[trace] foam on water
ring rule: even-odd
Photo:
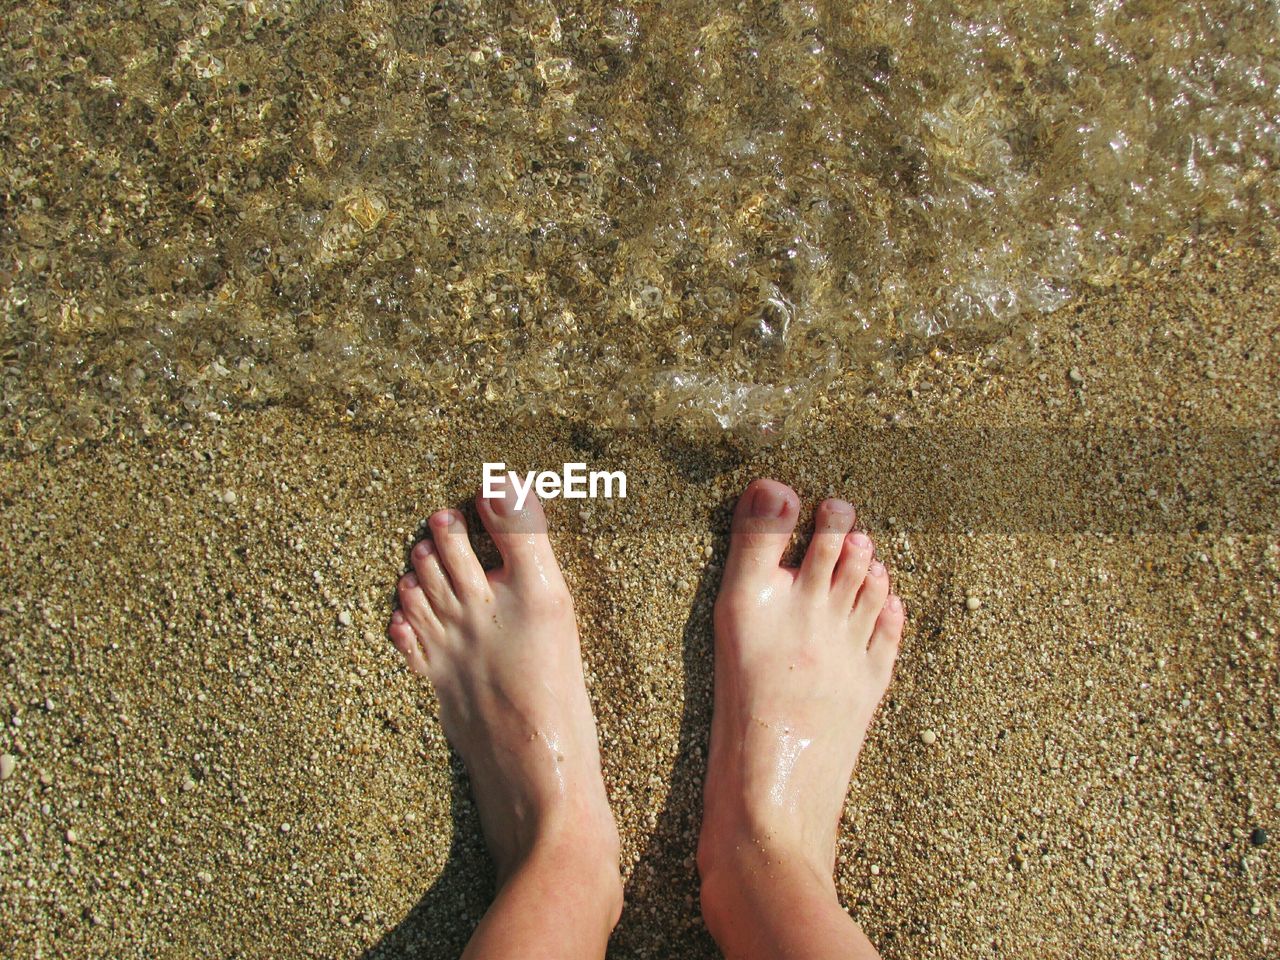
[[[1190,237],[1207,225],[1253,223],[1275,216],[1280,145],[1280,12],[1267,0],[791,4],[469,2],[126,2],[15,6],[0,51],[4,255],[3,401],[11,435],[39,444],[96,436],[120,421],[160,424],[272,401],[339,407],[367,417],[476,396],[621,426],[665,422],[774,435],[842,370],[874,379],[931,337],[986,342],[1062,305],[1081,284],[1114,281],[1169,239]]]

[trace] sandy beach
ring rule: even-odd
[[[1198,957],[1243,960],[1270,956],[1280,943],[1280,877],[1275,858],[1280,776],[1276,439],[1280,259],[1272,242],[1218,237],[1186,258],[1045,318],[1036,352],[1016,364],[990,365],[981,349],[947,349],[909,361],[891,384],[838,383],[783,443],[762,449],[670,433],[626,434],[548,418],[535,422],[467,398],[410,411],[381,427],[325,422],[284,405],[237,413],[222,424],[112,437],[63,457],[14,454],[3,462],[0,750],[7,756],[0,796],[0,949],[10,957],[454,957],[486,903],[491,881],[474,811],[436,720],[432,692],[409,675],[383,635],[395,580],[430,511],[471,499],[486,459],[539,470],[571,460],[628,472],[627,500],[548,504],[555,546],[575,596],[611,802],[621,827],[627,904],[610,957],[709,958],[717,955],[698,918],[694,856],[711,700],[711,612],[735,493],[760,474],[793,484],[809,508],[827,494],[849,497],[886,558],[909,613],[902,658],[855,775],[840,836],[839,894],[886,958]]]

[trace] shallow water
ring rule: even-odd
[[[240,2],[9,4],[0,59],[3,198],[3,402],[11,436],[26,444],[74,443],[122,424],[150,427],[278,401],[372,417],[474,397],[626,427],[673,421],[760,437],[774,435],[840,372],[854,369],[872,384],[923,343],[1034,337],[1034,316],[1061,306],[1083,285],[1120,279],[1167,242],[1188,239],[1210,224],[1250,225],[1275,216],[1280,148],[1280,13],[1275,2],[1025,2],[727,5],[698,2],[653,4]]]

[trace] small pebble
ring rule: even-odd
[[[11,754],[5,753],[0,756],[0,781],[8,780],[13,774],[16,768],[16,758]]]
[[[65,839],[68,844],[75,844],[78,840],[78,833],[73,829],[67,829],[65,832]]]
[[[1258,847],[1265,845],[1268,839],[1268,832],[1263,828],[1257,827],[1252,830],[1250,837],[1250,841],[1253,846]]]
[[[1076,367],[1072,367],[1069,371],[1068,376],[1070,380],[1073,384],[1079,385],[1084,382],[1084,377],[1080,370]]]
[[[870,873],[874,876],[878,876],[880,873],[880,869],[879,865],[873,864],[870,868]]]
[[[965,602],[966,608],[971,611],[978,610],[981,606],[981,599],[976,596],[969,596]]]
[[[237,494],[234,490],[228,489],[222,494],[222,499],[225,504],[230,505],[235,504],[238,498]]]
[[[928,729],[921,732],[920,736],[921,742],[927,746],[932,745],[937,741],[937,736],[936,732],[930,729]]]
[[[352,615],[348,610],[343,610],[338,615],[338,622],[344,627],[348,627],[352,625],[353,619]]]

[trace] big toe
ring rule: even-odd
[[[498,485],[494,496],[488,498],[483,491],[476,498],[477,509],[481,519],[503,558],[503,566],[515,576],[533,575],[545,579],[550,573],[559,569],[550,544],[545,514],[537,496],[530,489],[526,499],[521,502],[515,489],[508,478]]]
[[[798,517],[799,497],[789,486],[769,479],[757,479],[748,486],[738,501],[732,523],[730,545],[725,574],[727,584],[741,578],[751,578],[763,575],[778,567],[789,542]]]

